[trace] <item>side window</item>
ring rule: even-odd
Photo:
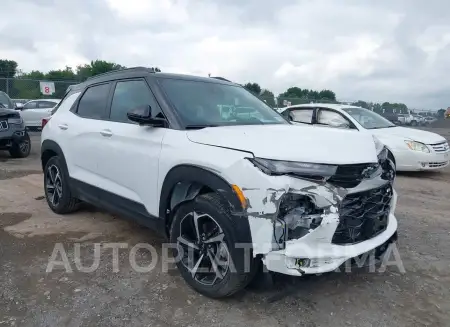
[[[106,82],[106,84],[95,85],[88,88],[81,98],[78,104],[77,113],[80,117],[95,119],[103,119],[105,111],[109,94],[110,84]]]
[[[31,102],[30,102],[24,105],[23,110],[29,109],[33,109],[37,108],[37,102],[35,101]]]
[[[70,110],[73,105],[77,99],[80,94],[80,92],[77,92],[67,96],[52,110],[51,115],[55,114],[55,112],[60,111],[66,111]]]
[[[289,112],[289,117],[288,115],[289,120],[296,122],[303,123],[311,124],[312,122],[313,114],[314,110],[313,108],[309,108],[307,109],[295,109]]]
[[[38,104],[38,108],[44,109],[45,108],[52,108],[56,106],[57,104],[56,102],[46,101],[39,101]]]
[[[128,81],[117,82],[115,89],[111,106],[110,119],[111,121],[128,123],[132,123],[127,117],[127,112],[132,109],[145,105],[150,105],[154,110],[156,105],[156,104],[152,94],[146,82],[142,80],[134,80]]]
[[[352,123],[341,114],[335,111],[323,109],[320,109],[318,112],[317,119],[317,123],[321,125],[326,125],[331,127],[346,128],[353,128]]]

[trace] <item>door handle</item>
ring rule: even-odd
[[[103,130],[99,132],[101,133],[100,134],[105,137],[110,137],[114,134],[109,130]]]
[[[67,130],[68,129],[68,125],[66,124],[59,124],[58,127],[63,130]]]

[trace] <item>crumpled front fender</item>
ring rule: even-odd
[[[321,226],[332,223],[337,225],[339,218],[337,211],[338,206],[342,199],[346,194],[346,190],[334,187],[325,183],[321,184],[316,182],[287,176],[270,176],[265,174],[258,169],[248,160],[242,160],[232,166],[225,172],[230,181],[239,181],[238,185],[243,192],[247,200],[247,206],[245,214],[248,219],[251,232],[253,247],[253,255],[266,254],[276,249],[276,243],[274,243],[274,232],[277,222],[279,206],[283,195],[290,193],[306,195],[311,198],[317,207],[323,209],[322,224],[314,230],[320,238]],[[330,235],[323,235],[323,237],[330,239]],[[329,229],[323,229],[328,233]]]

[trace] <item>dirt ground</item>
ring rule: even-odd
[[[162,239],[149,230],[92,208],[64,217],[51,213],[43,197],[42,178],[39,160],[39,135],[33,135],[33,154],[27,159],[11,160],[6,153],[0,153],[0,326],[221,326],[359,326],[450,326],[450,242],[450,169],[435,173],[402,174],[397,178],[396,187],[399,197],[396,213],[399,223],[399,252],[406,272],[402,274],[396,266],[389,266],[385,272],[371,273],[363,269],[346,273],[333,273],[305,278],[278,278],[273,285],[262,288],[249,288],[227,300],[210,300],[191,290],[183,281],[175,269],[163,274],[160,263],[149,273],[138,273],[129,266],[130,249],[120,249],[118,272],[113,267],[111,249],[103,249],[99,268],[90,273],[78,271],[74,261],[75,245],[79,243],[83,266],[89,266],[94,257],[94,243],[125,242],[132,246],[139,243],[148,243],[154,246],[160,255]],[[61,243],[73,272],[57,267],[51,272],[45,272],[56,243]],[[152,259],[149,251],[138,251],[137,259],[142,266]],[[450,130],[433,129],[450,139]]]

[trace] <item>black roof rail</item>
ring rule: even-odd
[[[229,80],[222,77],[216,76],[218,77],[210,77],[212,78],[225,81],[232,83],[233,83],[233,82]]]
[[[154,69],[140,66],[136,67],[125,68],[114,70],[107,72],[95,75],[87,78],[87,80],[89,80],[94,79],[98,77],[102,77],[107,75],[116,73],[121,72],[125,72],[145,70],[151,73],[155,73]]]

